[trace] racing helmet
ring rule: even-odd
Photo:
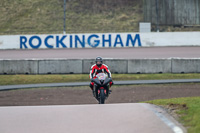
[[[101,66],[103,62],[103,61],[102,57],[97,57],[96,60],[96,64],[98,67],[102,67]]]

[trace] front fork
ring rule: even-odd
[[[103,89],[104,89],[104,92],[106,96],[106,99],[109,95],[109,91],[110,93],[109,88],[109,84],[106,88],[105,86],[105,90],[104,87],[97,87],[95,84],[93,90],[94,90],[93,94],[96,99],[98,100],[100,96],[99,93],[100,95],[100,90]]]

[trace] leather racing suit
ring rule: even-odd
[[[94,78],[95,79],[97,74],[100,73],[106,73],[108,76],[108,78],[111,78],[111,72],[109,70],[107,65],[103,64],[99,67],[95,64],[91,67],[90,74],[90,79]],[[92,82],[90,83],[90,87],[93,91],[94,82]],[[112,85],[114,83],[112,81],[109,83],[111,88]]]

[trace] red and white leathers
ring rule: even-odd
[[[108,76],[108,78],[111,78],[111,72],[109,70],[107,65],[103,64],[99,67],[95,64],[91,67],[90,73],[89,77],[90,75],[90,79],[94,78],[95,79],[97,74],[100,73],[106,73]],[[93,91],[94,82],[92,82],[91,81],[90,86]],[[110,88],[112,86],[113,82],[108,83],[110,84]]]

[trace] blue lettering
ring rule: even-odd
[[[109,43],[109,47],[111,47],[111,35],[109,33],[109,37],[106,41],[105,36],[104,34],[102,37],[102,46],[105,47],[105,42],[108,42]]]
[[[51,39],[55,38],[51,35],[49,37],[48,35],[45,39],[45,45],[49,48],[53,48],[53,46],[48,44],[48,39],[53,38]]]
[[[93,47],[97,47],[100,43],[100,40],[94,40],[94,42],[91,42],[91,40],[94,36],[94,38],[99,38],[99,36],[94,34],[92,36],[91,34],[88,38],[88,42],[87,40],[89,46]]]
[[[20,49],[24,48],[23,47],[23,46],[27,49],[29,47],[26,46],[27,38],[24,36],[20,36]]]
[[[29,44],[32,48],[37,49],[41,46],[42,42],[40,37],[36,36],[32,36],[29,40]],[[33,45],[32,41],[35,39],[39,40],[38,41],[38,44],[37,45]]]
[[[75,48],[79,47],[77,45],[79,44],[76,42],[79,42],[84,49],[85,46],[85,35],[82,36],[82,42],[80,39],[77,34],[76,36],[75,34]]]
[[[72,46],[73,42],[73,38],[72,37],[74,36],[70,35],[70,48],[74,47]]]
[[[115,48],[117,44],[120,44],[122,48],[123,46],[124,48],[123,43],[121,37],[119,34],[117,34],[114,45]],[[118,40],[119,40],[119,41],[118,42]]]
[[[104,34],[102,35],[102,39],[103,40],[98,39],[100,38],[99,35],[94,34],[89,35],[87,39],[85,35],[69,35],[69,39],[67,42],[67,44],[69,40],[69,47],[71,48],[75,47],[76,48],[80,47],[85,48],[87,42],[90,47],[99,47],[99,46],[102,40],[102,44],[101,48],[102,47],[112,47],[113,40],[112,35],[113,34]],[[54,48],[55,46],[49,42],[53,42],[48,40],[52,39],[56,39],[56,48],[63,47],[63,48],[67,48],[66,44],[64,43],[66,42],[65,40],[67,37],[67,35],[59,36],[48,35],[43,41],[42,38],[39,36],[32,36],[29,38],[28,38],[25,36],[20,36],[20,49],[26,49],[30,47],[31,48],[36,49],[40,48],[44,40],[44,44],[47,48]],[[138,42],[138,46],[141,47],[142,45],[141,41],[140,34],[135,34],[135,36],[132,34],[127,34],[126,42],[125,43],[125,39],[126,38],[122,38],[121,34],[116,34],[116,36],[114,42],[113,47],[122,47],[126,46],[127,47],[131,46],[135,47],[137,44]],[[124,34],[123,37],[125,36]]]
[[[133,39],[131,35],[132,34],[128,34],[127,36],[127,40],[126,44],[127,48],[129,45],[129,41],[131,41],[133,48],[135,45],[137,39],[138,41],[138,46],[142,46],[140,38],[140,35],[138,34],[137,33],[135,37],[133,41]]]
[[[66,46],[63,42],[63,40],[68,36],[65,35],[61,37],[63,38],[59,39],[59,36],[56,36],[56,47],[59,48],[59,44],[61,44],[63,48],[66,48]]]

